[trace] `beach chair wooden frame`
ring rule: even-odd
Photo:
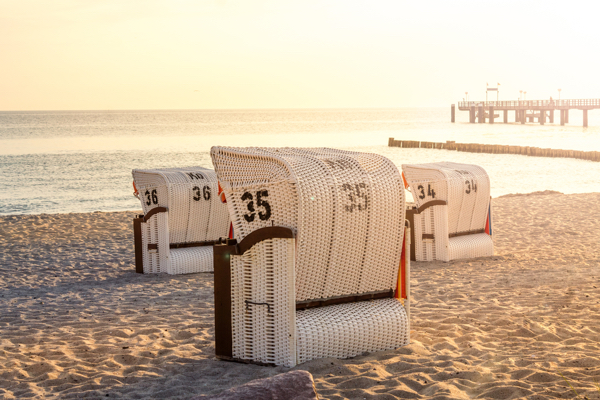
[[[135,248],[136,271],[140,273],[159,273],[180,274],[202,272],[213,272],[213,246],[219,239],[228,235],[230,224],[226,205],[221,202],[218,195],[218,183],[214,170],[198,167],[184,168],[152,169],[134,169],[132,173],[137,194],[142,204],[144,214],[138,216],[133,220]]]
[[[490,180],[484,169],[478,165],[447,162],[402,165],[405,186],[410,188],[415,204],[407,209],[407,217],[413,227],[412,250],[413,261],[448,261],[458,259],[492,256],[494,252],[491,227],[491,211]]]
[[[405,234],[405,203],[400,172],[391,161],[379,155],[327,149],[263,148],[236,148],[212,147],[211,157],[225,195],[236,238],[214,247],[215,273],[215,343],[217,357],[221,359],[291,367],[310,360],[324,357],[345,358],[373,351],[393,349],[409,343],[409,292],[410,259],[401,252],[409,250],[409,235]]]

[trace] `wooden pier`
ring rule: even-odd
[[[466,101],[457,103],[460,111],[469,111],[469,119],[470,123],[485,123],[486,119],[490,123],[494,123],[496,118],[501,115],[496,113],[503,112],[503,122],[508,123],[509,116],[508,115],[509,111],[514,112],[514,122],[524,124],[527,122],[538,122],[543,126],[547,120],[550,123],[554,123],[554,113],[557,109],[560,114],[560,124],[564,125],[569,122],[569,111],[574,109],[583,111],[583,126],[588,127],[588,111],[594,109],[600,109],[600,99],[573,99],[557,100],[552,99],[548,100],[528,100],[506,101]],[[451,104],[451,122],[455,122],[455,105]]]
[[[393,138],[389,138],[388,147],[417,148],[441,149],[465,152],[497,154],[513,154],[540,157],[551,157],[572,158],[600,162],[600,151],[588,151],[568,150],[544,148],[525,146],[499,145],[468,143],[457,143],[453,141],[447,141],[446,143],[419,141],[406,141],[396,140]]]

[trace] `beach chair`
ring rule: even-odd
[[[226,199],[236,238],[215,247],[215,347],[217,357],[221,359],[290,367],[313,359],[329,357],[346,358],[369,352],[396,348],[409,343],[409,257],[402,257],[409,236],[405,235],[405,199],[400,172],[391,161],[380,155],[328,149],[250,148],[213,147],[211,151],[214,166]]]
[[[491,226],[491,213],[490,180],[484,169],[476,165],[445,162],[422,164],[402,165],[405,186],[410,188],[416,205],[407,210],[407,217],[413,228],[412,249],[411,254],[416,261],[428,261],[439,260],[447,262],[451,260],[489,256],[493,256],[493,244]]]
[[[213,251],[212,246],[220,237],[227,237],[230,225],[229,217],[226,205],[221,202],[218,195],[218,184],[214,170],[197,167],[184,168],[152,169],[136,169],[132,171],[135,193],[140,200],[144,214],[134,219],[134,228],[136,271],[140,273],[159,273],[180,274],[202,272],[211,272],[213,268]]]

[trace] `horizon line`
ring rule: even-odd
[[[367,110],[370,109],[374,110],[379,109],[398,109],[421,108],[445,108],[445,106],[406,106],[402,107],[308,107],[304,108],[300,107],[262,108],[165,108],[161,109],[157,108],[123,109],[42,109],[20,110],[16,109],[12,110],[0,110],[0,113],[17,112],[87,112],[140,111],[256,111],[279,110],[346,110],[351,109],[358,110],[363,109]]]

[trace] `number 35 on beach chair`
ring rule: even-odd
[[[491,223],[490,179],[484,169],[476,165],[445,162],[422,164],[402,165],[405,186],[410,188],[416,205],[407,211],[407,217],[413,227],[412,252],[414,261],[429,261],[438,260],[447,262],[451,260],[489,256],[493,256],[493,245]]]
[[[230,223],[226,205],[221,202],[218,195],[218,183],[214,171],[199,167],[156,169],[141,170],[136,168],[132,172],[134,183],[135,195],[140,199],[144,214],[134,219],[134,227],[136,271],[142,273],[159,273],[180,274],[213,271],[213,253],[212,246],[219,238],[227,236]]]
[[[217,357],[222,359],[290,367],[314,359],[327,357],[346,358],[369,352],[396,348],[409,343],[409,259],[402,254],[405,239],[405,201],[401,175],[393,163],[380,155],[325,149],[212,147],[211,156],[226,199],[235,234],[228,243],[215,245],[215,336]]]

